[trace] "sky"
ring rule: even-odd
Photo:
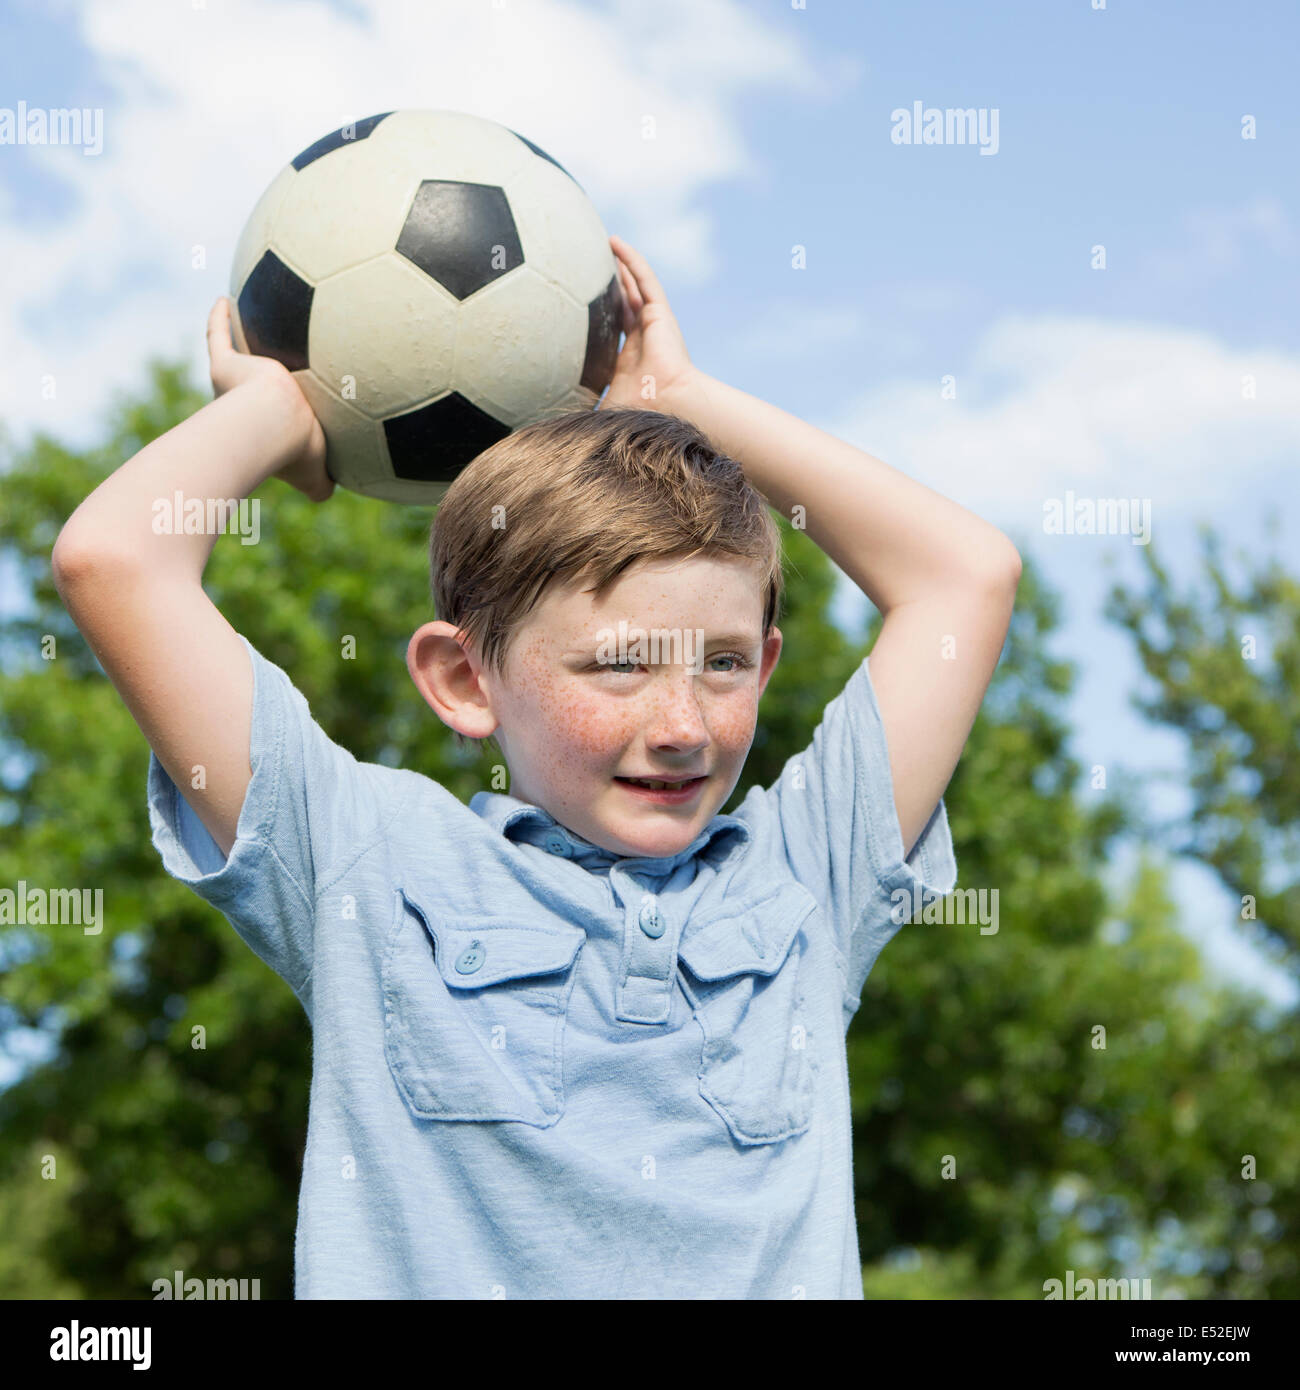
[[[16,447],[42,429],[74,448],[97,442],[114,396],[142,388],[149,355],[185,356],[205,383],[204,322],[227,281],[235,241],[259,194],[294,153],[347,121],[401,107],[453,108],[496,120],[535,141],[579,179],[607,226],[645,253],[665,287],[697,366],[875,455],[1004,529],[1063,598],[1054,654],[1077,662],[1071,753],[1083,764],[1139,775],[1153,814],[1177,814],[1185,747],[1130,706],[1144,682],[1129,640],[1101,616],[1108,584],[1143,577],[1134,535],[1048,534],[1043,510],[1054,498],[1135,499],[1162,561],[1183,585],[1199,573],[1198,524],[1213,523],[1231,554],[1289,556],[1300,541],[1296,480],[1300,414],[1300,223],[1296,183],[1300,120],[1293,90],[1300,8],[1286,0],[1227,6],[1212,0],[911,0],[907,5],[835,0],[436,0],[420,3],[307,0],[0,0],[0,107],[101,109],[102,147],[0,145],[0,424]],[[1238,907],[1206,870],[1174,865],[1180,922],[1218,972],[1288,1004],[1296,992],[1233,932]],[[975,143],[906,141],[902,118],[920,108],[977,110],[983,122]],[[845,582],[838,613],[852,623],[866,604]],[[0,604],[21,604],[12,576],[0,574]],[[1133,844],[1115,857],[1117,883],[1133,868]]]

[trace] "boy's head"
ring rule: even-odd
[[[496,738],[510,772],[510,794],[540,806],[578,835],[619,855],[668,856],[689,845],[731,795],[754,737],[758,702],[780,654],[781,540],[765,503],[733,460],[718,452],[695,426],[670,414],[622,407],[562,414],[522,428],[482,453],[449,487],[431,533],[431,576],[437,620],[418,629],[408,648],[408,669],[425,699],[459,738]],[[623,778],[698,778],[687,799],[671,803],[632,789]]]

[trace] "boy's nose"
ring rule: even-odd
[[[676,679],[666,679],[650,697],[651,706],[645,722],[647,741],[652,747],[670,748],[689,753],[707,745],[709,738],[692,675],[688,672]]]

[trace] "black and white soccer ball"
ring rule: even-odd
[[[327,440],[327,470],[339,486],[370,497],[401,503],[436,505],[455,476],[479,453],[516,429],[552,414],[594,407],[613,374],[621,328],[622,294],[609,238],[589,198],[561,165],[530,141],[494,121],[451,110],[405,110],[376,115],[339,129],[308,147],[278,174],[256,205],[237,245],[231,275],[232,327],[238,349],[278,359],[291,371],[320,420]]]

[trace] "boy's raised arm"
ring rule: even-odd
[[[53,578],[63,602],[161,763],[223,852],[229,856],[251,773],[249,758],[253,688],[252,667],[238,635],[202,589],[202,574],[218,534],[156,534],[153,525],[157,505],[201,498],[206,518],[209,498],[239,501],[275,472],[320,501],[331,493],[320,427],[295,381],[278,362],[235,354],[229,340],[228,307],[220,300],[208,327],[216,399],[140,451],[105,480],[75,511],[59,534],[52,552]]]
[[[695,369],[662,287],[645,258],[619,237],[610,238],[619,262],[626,338],[604,404],[647,405],[647,383],[658,407],[691,421],[741,465],[751,484],[788,519],[801,507],[809,537],[856,583],[883,614],[883,626],[868,661],[884,727],[904,858],[910,853],[937,808],[963,750],[999,657],[1012,616],[1022,561],[1010,539],[977,516],[877,459],[773,406]]]
[[[1009,537],[964,508],[866,453],[773,406],[699,372],[691,372],[665,407],[692,420],[742,465],[749,480],[787,518],[802,506],[806,532],[882,612],[882,627],[868,661],[885,731],[904,858],[909,854],[932,817],[953,774],[997,664],[1011,620],[1022,562]]]

